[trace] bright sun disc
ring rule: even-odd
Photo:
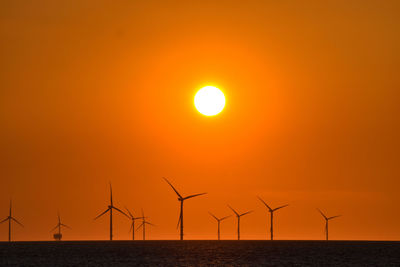
[[[212,116],[217,114],[221,112],[223,109],[225,105],[225,97],[222,91],[215,87],[211,86],[207,86],[202,88],[196,93],[194,100],[194,103],[197,110],[204,115],[208,116]]]

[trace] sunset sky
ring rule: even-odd
[[[161,177],[166,176],[183,195],[207,192],[209,194],[185,201],[185,239],[215,239],[217,226],[209,211],[220,217],[231,214],[227,204],[241,211],[255,210],[241,220],[242,239],[265,239],[269,230],[269,214],[257,197],[262,197],[270,206],[291,205],[275,214],[275,239],[324,239],[324,221],[316,207],[330,216],[342,214],[330,223],[330,239],[400,240],[400,156],[400,1],[340,1],[239,1],[230,0],[206,1],[105,1],[101,0],[27,1],[6,0],[0,2],[0,220],[7,218],[9,199],[13,199],[14,215],[25,227],[13,226],[14,240],[52,240],[50,230],[56,225],[58,209],[64,223],[73,228],[64,232],[64,239],[108,239],[108,216],[93,221],[94,217],[106,209],[109,201],[109,182],[113,184],[114,204],[121,208],[128,207],[138,216],[142,207],[154,226],[146,229],[148,239],[178,239],[179,204],[176,195]],[[193,103],[195,92],[207,84],[220,88],[226,96],[226,107],[218,116],[207,117],[198,112]],[[130,221],[115,213],[114,239],[129,239]],[[221,239],[236,238],[236,219],[230,218],[221,224]],[[7,240],[8,227],[4,223],[0,227],[0,241]]]

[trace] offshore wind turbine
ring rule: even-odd
[[[180,214],[177,226],[178,228],[180,225],[180,240],[183,240],[183,228],[184,230],[183,223],[183,205],[185,200],[202,195],[206,194],[207,193],[203,193],[191,195],[184,197],[182,197],[172,184],[165,178],[163,177],[166,182],[170,185],[173,190],[174,190],[178,197],[178,201],[180,201]]]
[[[273,209],[263,200],[259,197],[257,198],[267,207],[269,212],[270,212],[270,239],[273,240],[273,218],[274,212],[280,209],[288,206],[288,204],[278,207],[274,209]]]
[[[326,241],[328,241],[328,224],[329,220],[342,216],[340,215],[339,215],[328,217],[323,214],[321,210],[317,209],[324,218],[325,220],[325,227]]]
[[[93,219],[95,220],[97,219],[108,212],[109,212],[110,218],[110,241],[114,240],[113,239],[113,223],[112,219],[113,209],[119,212],[129,218],[129,216],[121,210],[116,207],[113,204],[112,189],[111,182],[110,185],[110,204],[106,210],[102,213]]]
[[[57,213],[58,217],[58,224],[50,231],[52,232],[58,228],[58,233],[54,234],[54,239],[60,241],[62,239],[61,228],[61,227],[65,227],[69,229],[72,229],[69,226],[62,223],[61,222],[60,216],[59,213]]]
[[[7,218],[0,222],[0,224],[5,222],[8,221],[9,229],[8,241],[11,242],[11,221],[13,221],[17,223],[18,224],[23,227],[23,225],[17,220],[12,216],[12,200],[10,200],[9,216]]]
[[[135,222],[137,219],[141,219],[144,217],[134,217],[131,212],[130,212],[128,208],[125,207],[125,208],[127,211],[131,220],[131,224],[130,231],[132,231],[132,240],[135,240],[134,236],[135,230]]]
[[[146,222],[146,217],[144,215],[143,208],[142,211],[142,217],[140,217],[142,220],[142,222],[136,230],[138,230],[141,226],[143,229],[142,233],[143,235],[143,240],[145,240],[145,232],[146,234],[145,230],[146,224],[150,225],[155,226],[155,225],[147,221]]]
[[[212,217],[216,219],[218,226],[217,237],[218,235],[218,240],[220,240],[220,222],[230,217],[231,217],[231,215],[220,218],[218,218],[210,212],[209,213]]]
[[[237,236],[239,241],[240,239],[240,218],[245,215],[250,213],[253,211],[248,211],[244,213],[240,214],[236,211],[230,206],[228,205],[229,208],[233,211],[237,218]]]

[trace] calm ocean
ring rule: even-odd
[[[133,241],[115,241],[111,242],[101,241],[67,241],[65,242],[28,242],[0,243],[0,266],[7,266],[400,266],[400,242],[335,241],[247,241]]]

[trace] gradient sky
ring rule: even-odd
[[[148,239],[177,239],[178,202],[176,196],[161,177],[166,175],[183,195],[208,191],[207,195],[185,202],[185,239],[207,239],[216,237],[216,223],[207,212],[220,216],[231,214],[227,203],[241,211],[255,210],[242,220],[242,239],[266,238],[268,213],[256,196],[260,196],[272,206],[291,204],[275,215],[275,239],[324,239],[324,221],[315,208],[320,208],[329,215],[344,215],[330,223],[331,239],[358,239],[399,240],[400,137],[400,1],[386,1],[204,1],[26,1],[6,0],[0,2],[0,219],[7,217],[9,201],[13,197],[14,215],[26,228],[13,227],[15,240],[52,240],[49,230],[56,225],[58,209],[64,222],[74,229],[64,231],[65,239],[108,239],[108,218],[92,219],[108,206],[108,182],[112,181],[116,207],[128,206],[137,215],[142,207],[150,221],[158,226],[147,230]],[[196,111],[193,102],[194,93],[204,85],[214,85],[225,91],[227,106],[219,116],[205,117]],[[115,214],[115,239],[129,239],[129,221]],[[236,221],[232,217],[222,224],[221,238],[235,238]],[[0,240],[7,240],[7,224],[0,226]]]

